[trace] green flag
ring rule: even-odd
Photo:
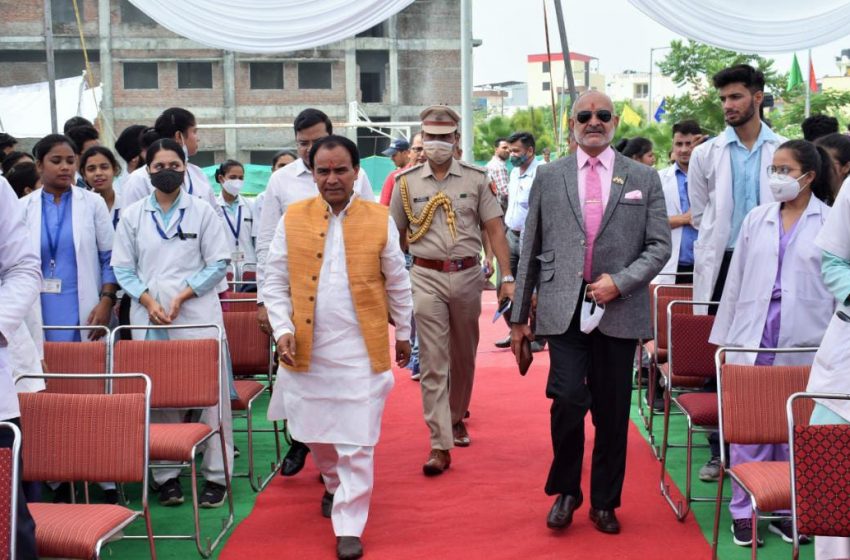
[[[800,67],[795,53],[793,57],[792,67],[789,73],[787,86],[786,90],[790,91],[798,86],[803,84],[803,79]]]

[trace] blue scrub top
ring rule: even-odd
[[[42,272],[45,279],[54,278],[61,279],[62,291],[58,294],[41,293],[42,316],[44,325],[51,326],[79,326],[78,274],[73,232],[72,205],[72,192],[70,189],[61,195],[59,204],[55,204],[53,194],[42,192],[41,252]],[[80,341],[80,333],[76,331],[53,331],[47,330],[44,335],[46,341]],[[54,257],[51,253],[50,240],[51,236],[56,244],[55,267],[51,263]]]

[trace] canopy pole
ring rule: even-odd
[[[472,83],[473,68],[472,16],[472,0],[461,0],[461,32],[460,36],[461,48],[461,88],[462,92],[461,105],[461,146],[463,153],[463,161],[474,162],[473,147]]]
[[[53,133],[58,133],[58,122],[56,92],[55,59],[51,0],[44,0],[44,23],[48,84],[51,120],[51,129]]]
[[[805,118],[810,117],[811,111],[811,97],[812,85],[811,81],[812,75],[812,52],[810,48],[808,51],[808,72],[806,92],[805,103]]]
[[[567,41],[567,37],[561,0],[554,0],[554,4],[557,18],[564,62],[570,96],[571,106],[576,102],[577,95],[570,57],[570,53]]]

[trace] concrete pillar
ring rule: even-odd
[[[227,124],[236,124],[236,91],[235,76],[236,70],[235,53],[231,51],[224,51],[222,60],[223,80],[224,122]],[[239,159],[237,139],[237,130],[232,128],[225,128],[225,149],[227,158],[234,159]]]
[[[358,102],[356,50],[356,41],[353,37],[344,41],[345,56],[344,57],[345,86],[346,102],[349,106],[353,102]],[[357,131],[356,127],[347,127],[344,133],[347,137],[356,143],[357,141]],[[349,121],[351,116],[351,111],[349,111]]]
[[[98,0],[98,27],[99,31],[100,75],[102,86],[101,115],[102,121],[101,140],[103,144],[111,147],[120,131],[115,131],[113,88],[113,62],[111,48],[111,13],[109,0]]]
[[[399,73],[398,31],[397,15],[392,15],[387,23],[389,29],[388,36],[390,45],[389,48],[389,66],[388,70],[389,74],[389,89],[390,121],[401,121],[398,108],[400,106]]]

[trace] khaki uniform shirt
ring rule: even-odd
[[[417,231],[418,226],[410,224],[402,203],[400,188],[402,177],[406,180],[411,208],[414,216],[418,217],[431,198],[442,191],[451,199],[455,215],[456,238],[452,238],[443,206],[437,207],[430,229],[421,239],[409,245],[409,252],[416,257],[435,260],[455,260],[479,255],[482,248],[480,224],[503,215],[502,209],[490,187],[490,181],[485,169],[453,160],[446,177],[440,182],[436,179],[428,162],[411,168],[397,175],[390,206],[390,213],[400,230]]]

